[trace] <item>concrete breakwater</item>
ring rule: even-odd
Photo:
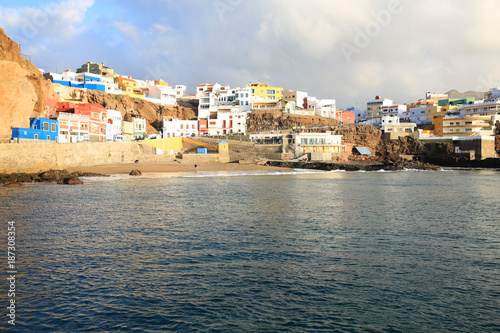
[[[160,155],[154,154],[153,148],[136,142],[112,142],[108,143],[68,143],[38,144],[30,143],[8,144],[0,144],[0,173],[32,173],[55,169],[64,169],[72,167],[87,166],[117,163],[131,163],[137,160],[144,162],[160,162],[173,161],[176,157],[170,154]]]

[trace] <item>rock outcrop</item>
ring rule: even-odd
[[[342,125],[344,126],[333,127],[332,130],[333,134],[343,136],[343,140],[346,145],[346,152],[350,155],[353,151],[354,147],[366,147],[370,149],[372,153],[375,153],[380,145],[382,132],[376,127],[372,125]]]
[[[84,184],[78,177],[87,177],[106,176],[104,175],[95,173],[83,172],[76,171],[71,173],[66,170],[49,170],[44,172],[34,173],[14,173],[6,174],[0,173],[0,184],[18,184],[12,186],[18,186],[23,183],[57,182],[59,184]]]
[[[51,102],[58,99],[53,89],[52,83],[44,79],[42,73],[29,61],[21,57],[21,52],[18,44],[6,35],[0,27],[0,122],[2,125],[0,128],[0,142],[9,142],[12,127],[29,127],[29,118],[36,116],[43,116],[47,105],[47,101]]]
[[[313,126],[335,126],[339,124],[339,121],[335,119],[326,118],[314,116],[308,116],[292,114],[285,114],[279,110],[254,110],[249,115],[247,121],[247,127],[249,132],[265,130],[271,130],[279,128],[290,128],[296,126],[304,126],[308,127]]]
[[[425,153],[425,148],[423,144],[416,138],[409,136],[401,137],[396,140],[384,141],[379,144],[377,148],[377,153],[383,160],[390,161],[397,161],[400,159],[400,155],[420,155]]]

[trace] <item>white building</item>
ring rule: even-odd
[[[344,153],[346,147],[342,141],[342,135],[334,135],[329,132],[325,132],[321,133],[296,133],[292,135],[292,144],[295,150],[306,153]]]
[[[253,106],[253,102],[251,88],[249,87],[245,87],[243,88],[236,88],[237,94],[237,98],[236,100],[239,106],[240,111],[249,112],[252,110]]]
[[[412,123],[421,124],[426,124],[427,122],[426,114],[427,110],[427,106],[419,106],[417,107],[411,108],[406,112],[405,112],[399,116],[402,118],[407,119]]]
[[[146,100],[162,105],[166,105],[173,106],[177,105],[176,91],[165,82],[162,80],[153,81],[149,80],[150,81],[146,81],[146,85],[147,89],[145,97]]]
[[[469,115],[490,116],[500,115],[500,99],[491,95],[490,97],[490,101],[485,102],[476,104],[472,104],[464,105],[459,108],[460,113],[465,116]],[[493,92],[496,94],[496,90]]]
[[[122,89],[119,88],[118,83],[115,82],[114,79],[104,76],[102,76],[101,79],[101,83],[103,83],[105,87],[105,91],[108,93],[119,95],[123,94],[122,93]]]
[[[235,92],[228,92],[231,90],[229,86],[223,86],[217,83],[212,85],[208,84],[202,84],[197,86],[196,93],[196,97],[199,101],[198,112],[198,119],[207,119],[210,117],[210,113],[218,111],[219,104],[225,107],[232,105],[233,101],[235,100],[234,96]],[[229,96],[232,96],[230,101],[227,100]],[[219,97],[222,99],[219,102]]]
[[[216,111],[215,106],[215,95],[211,93],[207,93],[201,92],[196,94],[199,101],[198,110],[198,119],[207,119],[210,117],[210,113]]]
[[[176,98],[180,98],[186,95],[187,93],[187,87],[184,85],[176,85],[175,88]]]
[[[115,141],[119,140],[122,134],[122,124],[123,118],[121,112],[116,110],[107,110],[108,118],[108,122],[111,126],[110,130],[112,132],[111,133],[108,137],[108,127],[107,130],[107,138],[111,138],[111,141]]]
[[[386,106],[382,106],[382,116],[387,116],[385,115],[392,116],[399,116],[407,112],[407,107],[406,105],[394,104],[392,105]]]
[[[292,90],[284,90],[283,93],[283,99],[289,103],[293,101],[296,108],[304,108],[302,109],[307,108],[307,105],[304,107],[304,104],[308,102],[307,101],[308,93],[307,92]]]
[[[313,114],[316,116],[330,118],[335,118],[336,114],[336,103],[334,99],[325,99],[319,100],[315,97],[310,96],[305,98],[304,102],[305,102],[307,106],[307,110],[313,111]]]
[[[211,135],[240,134],[246,134],[246,126],[247,112],[237,111],[219,111],[211,114],[210,119],[208,119],[208,134]]]
[[[198,120],[186,120],[174,119],[171,118],[167,119],[163,119],[163,138],[178,137],[190,137],[198,135]]]
[[[336,103],[335,99],[322,99],[317,102],[317,106],[315,114],[318,116],[322,117],[331,118],[336,118]]]
[[[382,107],[387,106],[394,105],[393,101],[389,99],[383,98],[380,96],[376,96],[374,100],[371,100],[367,102],[367,108],[366,110],[367,118],[371,118],[380,117],[382,116]]]
[[[208,84],[203,84],[197,85],[196,92],[196,99],[199,99],[201,94],[213,93],[218,92],[222,90],[228,90],[231,88],[228,86],[223,86],[217,83],[213,84],[210,84],[206,83]]]
[[[134,138],[141,138],[145,137],[146,133],[146,119],[144,118],[135,117],[133,118],[134,134]]]
[[[354,107],[349,107],[345,110],[348,111],[350,111],[354,113],[355,115],[355,122],[357,123],[366,120],[367,116],[365,110],[362,110],[360,107],[356,106],[352,106]]]
[[[385,115],[381,117],[381,130],[384,132],[401,132],[412,133],[414,132],[417,125],[416,123],[405,123],[407,122],[401,123],[400,121],[400,117],[396,115]]]

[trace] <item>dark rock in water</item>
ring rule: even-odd
[[[24,186],[24,184],[19,182],[15,182],[13,183],[9,183],[4,185],[4,187],[12,188],[16,187],[20,187]]]
[[[129,174],[129,175],[135,176],[143,174],[140,172],[142,171],[140,171],[136,169],[132,170]]]
[[[38,174],[38,179],[34,180],[37,181],[44,181],[48,182],[57,181],[63,180],[69,178],[70,174],[67,170],[48,170],[50,171],[45,171]]]
[[[83,181],[77,178],[68,178],[60,180],[56,183],[61,184],[65,184],[72,185],[79,184],[83,184]]]

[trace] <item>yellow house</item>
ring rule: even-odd
[[[121,76],[117,76],[119,77],[115,77],[115,81],[118,85],[121,90],[122,88],[122,94],[128,96],[137,98],[144,99],[144,93],[138,86],[138,82],[135,82],[137,81]]]
[[[227,151],[229,150],[228,145],[228,143],[224,141],[220,141],[217,146],[217,150],[220,152]]]
[[[491,116],[446,116],[442,115],[435,118],[436,123],[435,126],[435,135],[440,137],[453,136],[478,136],[485,135],[489,136],[494,134],[495,126]]]
[[[122,135],[126,142],[127,141],[132,141],[134,137],[134,127],[133,122],[126,121],[122,121]]]
[[[270,87],[269,84],[265,84],[253,83],[250,86],[252,90],[252,96],[260,97],[264,99],[272,100],[276,100],[277,101],[283,98],[283,88],[281,87]]]

